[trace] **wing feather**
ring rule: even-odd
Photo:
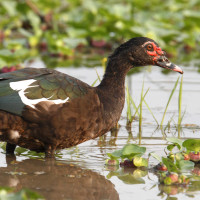
[[[2,110],[21,116],[25,106],[30,106],[34,109],[36,104],[42,101],[50,101],[56,104],[65,102],[73,99],[79,97],[84,96],[87,92],[87,90],[90,86],[85,83],[78,80],[70,76],[56,71],[51,69],[42,69],[27,68],[13,72],[2,74],[0,76],[0,110]]]

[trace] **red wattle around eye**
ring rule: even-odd
[[[157,56],[157,55],[156,51],[151,52],[149,51],[146,52],[151,56]]]
[[[157,53],[160,55],[161,55],[165,53],[160,49],[162,48],[156,48]]]

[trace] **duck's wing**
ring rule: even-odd
[[[24,69],[0,75],[0,110],[7,111],[7,112],[21,116],[25,106],[29,106],[34,109],[37,104],[43,101],[49,101],[56,104],[64,103],[78,97],[84,96],[87,92],[87,90],[90,86],[83,82],[77,79],[70,76],[51,69],[44,69],[26,68]]]

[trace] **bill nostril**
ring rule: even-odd
[[[165,57],[161,56],[163,57],[160,57],[156,60],[159,62],[164,62],[169,63],[169,60]]]
[[[164,61],[169,62],[169,61],[165,56]]]
[[[158,61],[159,62],[163,62],[164,61],[163,58],[159,58]]]

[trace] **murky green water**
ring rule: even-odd
[[[60,199],[71,199],[75,200],[80,199],[127,199],[153,200],[168,199],[200,199],[200,186],[199,182],[191,184],[186,187],[168,186],[163,186],[159,184],[157,176],[152,171],[126,170],[119,168],[109,168],[104,165],[108,153],[121,148],[128,143],[135,143],[143,145],[147,148],[147,153],[154,151],[163,156],[166,143],[165,136],[169,137],[178,135],[176,127],[178,119],[178,88],[170,103],[165,120],[165,126],[170,120],[171,122],[164,132],[157,128],[156,122],[144,104],[143,117],[142,135],[139,135],[138,125],[138,121],[134,121],[131,128],[126,128],[126,105],[121,117],[119,130],[107,133],[104,137],[89,141],[72,148],[63,150],[57,155],[56,161],[46,161],[37,156],[33,159],[34,156],[26,152],[16,157],[16,161],[5,157],[4,151],[1,148],[0,159],[0,186],[6,186],[13,187],[19,190],[23,188],[27,188],[36,191],[49,200]],[[131,94],[135,102],[139,105],[142,83],[144,79],[145,90],[150,89],[145,99],[160,124],[162,116],[171,91],[179,74],[173,72],[167,75],[162,74],[160,69],[156,67],[151,68],[146,68],[143,72],[129,76],[127,80]],[[199,79],[200,75],[195,68],[191,68],[184,67],[182,110],[185,114],[182,122],[183,126],[179,134],[181,138],[200,138],[199,132],[200,122],[200,83]],[[91,85],[97,77],[95,70],[87,68],[59,68],[58,70],[65,72],[86,82]],[[152,158],[150,161],[150,167],[158,163]],[[100,75],[104,74],[102,68],[96,68]]]

